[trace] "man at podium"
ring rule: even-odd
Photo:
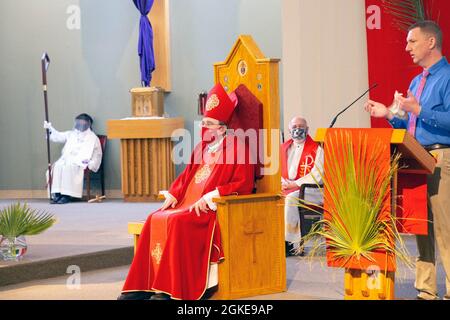
[[[446,275],[446,292],[445,299],[450,299],[450,234],[450,215],[448,211],[450,207],[450,66],[442,52],[442,44],[443,38],[441,29],[437,24],[431,21],[422,21],[411,26],[408,33],[406,50],[411,56],[415,64],[423,68],[423,72],[412,80],[406,98],[396,92],[392,106],[388,108],[380,103],[370,100],[366,103],[365,108],[373,117],[386,118],[394,128],[405,129],[426,149],[437,159],[435,173],[427,178],[428,194],[428,217],[431,223],[427,236],[417,236],[417,243],[419,254],[416,265],[416,279],[415,286],[418,291],[418,299],[437,299],[435,243],[436,241]]]
[[[202,142],[197,145],[192,154],[190,162],[165,195],[166,199],[161,209],[149,215],[140,235],[135,256],[119,299],[148,299],[155,300],[172,299],[195,300],[202,298],[208,288],[217,288],[218,280],[217,264],[224,258],[220,240],[220,232],[215,210],[217,206],[212,202],[212,198],[234,194],[250,194],[254,187],[254,164],[250,161],[248,148],[238,137],[227,134],[227,125],[237,104],[237,96],[232,92],[229,96],[221,85],[217,84],[209,93],[202,123]]]

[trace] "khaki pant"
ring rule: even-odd
[[[419,292],[419,297],[425,299],[438,299],[438,294],[436,276],[436,256],[435,243],[437,245],[446,275],[446,290],[445,299],[450,299],[450,149],[442,149],[431,152],[437,159],[437,164],[434,175],[428,175],[428,215],[430,222],[428,226],[428,236],[417,236],[417,243],[419,255],[416,264],[416,278],[415,287]]]

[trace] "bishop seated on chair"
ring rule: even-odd
[[[251,193],[254,187],[255,167],[251,160],[248,146],[236,136],[227,133],[227,125],[231,118],[237,104],[237,97],[233,91],[229,96],[221,85],[219,83],[209,92],[202,124],[202,140],[195,148],[191,156],[190,162],[165,195],[166,199],[161,209],[149,215],[144,225],[138,241],[135,255],[119,299],[170,299],[197,300],[214,291],[218,283],[218,264],[224,257],[221,244],[220,230],[216,214],[216,206],[212,200],[214,198],[234,194],[242,195]]]

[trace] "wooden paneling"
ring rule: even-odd
[[[131,202],[152,201],[158,201],[157,196],[160,190],[167,190],[175,178],[174,174],[175,172],[174,165],[170,158],[173,143],[170,138],[162,138],[160,139],[125,139],[121,140],[122,159],[122,190],[125,201]]]
[[[157,201],[157,196],[160,190],[167,190],[175,178],[175,166],[171,158],[171,154],[173,147],[173,143],[171,137],[174,131],[184,127],[184,118],[164,118],[162,119],[111,120],[107,120],[107,131],[109,139],[121,139],[121,165],[122,191],[126,202],[134,202]]]
[[[164,138],[171,137],[175,130],[184,127],[184,118],[161,118],[159,119],[141,119],[119,120],[107,120],[107,133],[108,139],[127,139],[150,138]]]
[[[254,195],[245,199],[225,197],[225,201],[218,201],[218,214],[222,237],[222,242],[225,259],[219,266],[219,290],[213,298],[217,299],[233,299],[286,291],[286,259],[284,253],[284,218],[283,201],[279,195]]]

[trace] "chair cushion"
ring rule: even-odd
[[[244,84],[240,84],[235,91],[235,93],[238,98],[238,103],[230,121],[228,127],[233,130],[242,129],[244,132],[250,129],[254,129],[256,131],[257,143],[249,143],[249,137],[245,137],[246,142],[249,146],[254,160],[257,159],[256,172],[256,178],[258,179],[262,178],[261,169],[263,165],[258,156],[259,152],[259,147],[263,145],[263,141],[260,141],[259,129],[263,129],[263,105]]]

